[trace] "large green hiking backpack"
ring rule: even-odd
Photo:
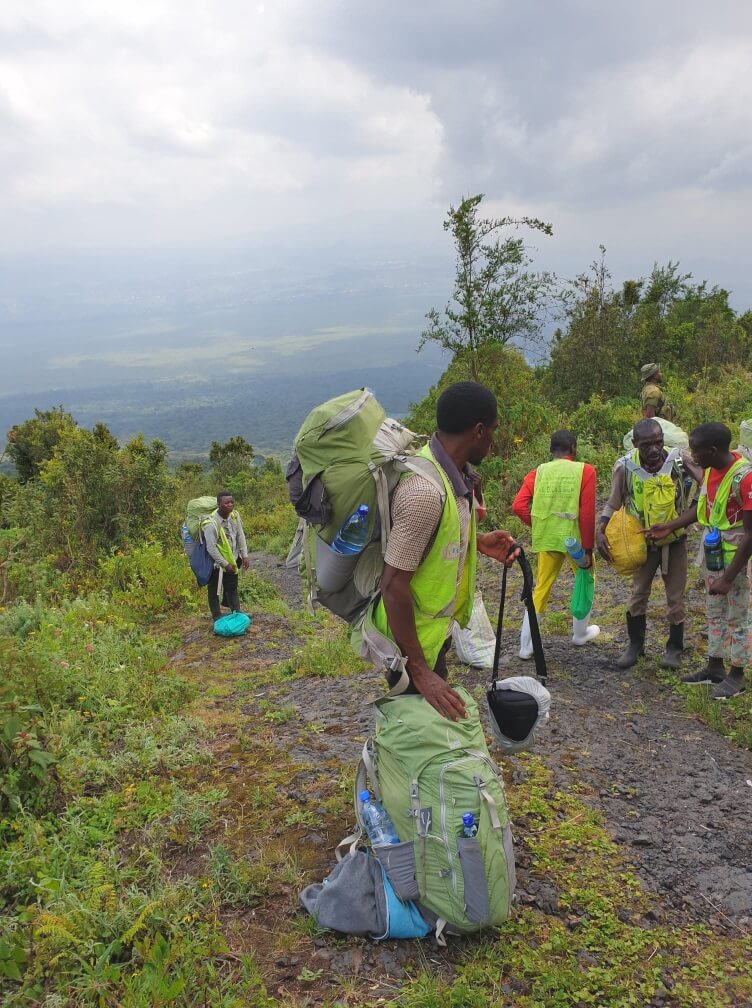
[[[294,451],[286,473],[290,500],[301,519],[287,560],[289,566],[298,562],[306,577],[309,606],[316,600],[353,627],[358,626],[379,589],[390,526],[390,496],[404,472],[417,472],[431,480],[445,497],[444,483],[429,459],[414,455],[422,440],[398,422],[389,418],[369,389],[359,389],[329,400],[310,411],[294,440]],[[369,507],[368,524],[369,544],[356,556],[341,556],[328,548],[342,525],[363,503]],[[381,664],[381,654],[375,655],[358,637],[357,652]]]
[[[194,541],[199,541],[201,529],[205,522],[217,508],[217,500],[215,496],[207,495],[190,500],[186,507],[185,525],[190,535]]]
[[[367,785],[386,808],[402,843],[374,849],[399,897],[415,901],[440,938],[443,931],[465,933],[500,924],[509,916],[515,885],[514,849],[507,806],[501,775],[490,757],[475,701],[463,687],[455,687],[465,703],[467,717],[454,723],[445,719],[420,695],[389,696],[375,703],[375,736],[366,744],[355,782],[355,809],[361,831],[343,841],[340,847],[357,844],[363,831],[357,794]],[[479,828],[476,837],[463,836],[462,815],[471,811]]]

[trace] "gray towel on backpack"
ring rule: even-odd
[[[320,926],[347,934],[383,937],[387,928],[387,913],[382,870],[378,861],[363,851],[357,850],[343,858],[323,882],[309,885],[300,894],[299,898],[302,905],[314,918]]]

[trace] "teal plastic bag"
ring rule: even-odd
[[[590,569],[578,568],[576,573],[570,606],[570,612],[575,619],[584,619],[590,612],[592,608],[594,595],[594,578]]]
[[[221,617],[214,622],[214,631],[217,635],[229,637],[240,636],[244,634],[251,624],[252,620],[250,616],[241,612],[236,611]]]
[[[387,928],[383,938],[403,939],[420,938],[426,937],[432,929],[423,918],[417,906],[412,901],[402,900],[398,897],[388,877],[383,865],[381,866],[386,902]]]

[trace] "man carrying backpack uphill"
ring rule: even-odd
[[[510,566],[517,555],[510,533],[500,530],[478,534],[473,499],[477,476],[469,467],[480,463],[490,451],[493,434],[498,425],[496,398],[490,390],[474,382],[459,382],[447,388],[437,401],[437,431],[421,453],[433,463],[438,478],[435,482],[418,473],[406,473],[391,497],[391,530],[387,544],[380,599],[373,612],[374,627],[394,640],[407,660],[406,670],[409,682],[403,692],[422,694],[439,713],[452,720],[465,717],[465,706],[460,696],[448,685],[446,659],[453,619],[465,626],[471,614],[475,590],[475,577],[478,551]]]

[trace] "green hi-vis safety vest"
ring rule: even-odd
[[[741,504],[740,483],[745,476],[752,471],[752,465],[744,456],[734,462],[724,476],[719,486],[712,506],[708,509],[707,487],[711,470],[706,468],[697,507],[697,518],[700,525],[717,528],[721,533],[725,563],[730,563],[744,535],[742,515],[733,525],[728,521],[727,506],[732,490]]]
[[[676,448],[669,452],[660,470],[654,473],[645,470],[640,463],[639,451],[637,449],[623,458],[623,464],[625,468],[630,509],[646,529],[655,524],[671,521],[684,509],[685,504],[682,466],[680,449]],[[686,529],[679,529],[654,544],[659,547],[665,546],[686,536]],[[677,496],[681,504],[677,508]]]
[[[417,636],[428,666],[433,669],[443,645],[450,634],[452,621],[456,620],[462,626],[466,626],[470,618],[474,599],[477,553],[475,511],[472,507],[465,564],[460,575],[459,562],[461,549],[459,512],[453,488],[446,475],[426,444],[417,454],[432,461],[444,484],[446,493],[440,521],[433,543],[411,578],[410,585]],[[373,613],[373,623],[376,629],[392,639],[383,599],[379,599]],[[401,478],[409,478],[412,474],[408,473]]]
[[[215,509],[210,516],[202,521],[201,525],[202,529],[210,520],[214,524],[217,530],[217,539],[216,548],[222,558],[230,565],[236,565],[237,559],[233,553],[232,548],[221,522],[222,520],[217,509]],[[233,510],[228,517],[231,519],[241,520],[237,510]]]
[[[564,539],[569,536],[579,540],[579,505],[584,463],[562,458],[541,464],[536,471],[531,513],[532,519],[532,547],[534,552],[548,551],[565,552]]]

